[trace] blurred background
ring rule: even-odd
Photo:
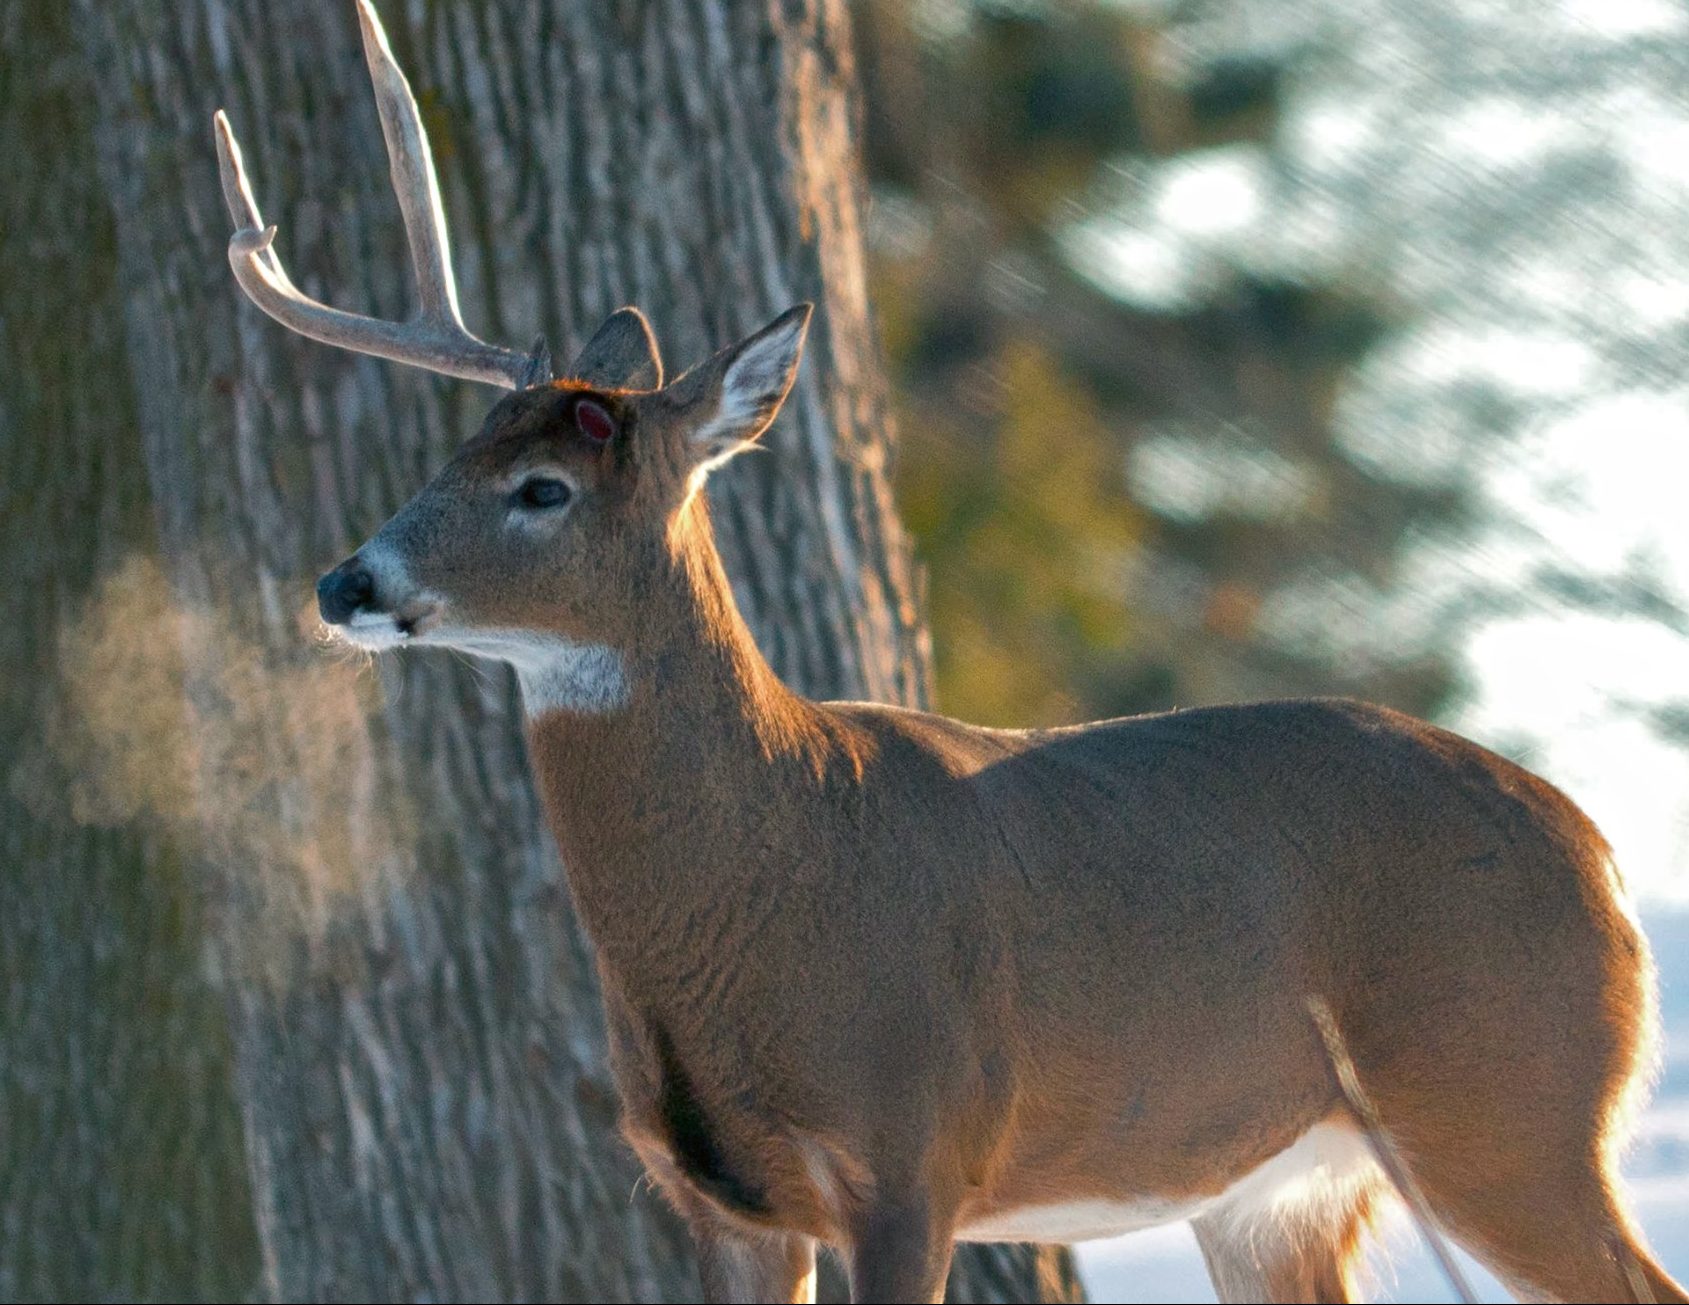
[[[1665,1079],[1627,1172],[1666,1263],[1689,1267],[1689,431],[1689,7],[1671,0],[1121,0],[1094,3],[876,0],[860,8],[867,60],[874,294],[894,372],[901,427],[899,501],[928,567],[940,706],[969,719],[1020,725],[1287,694],[1358,694],[1434,719],[1494,747],[1566,788],[1603,826],[1642,905],[1664,973],[1669,1043]],[[1081,1251],[1096,1299],[1212,1300],[1189,1234],[1171,1229]],[[1447,1299],[1436,1274],[1401,1233],[1377,1287],[1401,1300]]]

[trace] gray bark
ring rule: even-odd
[[[0,85],[0,130],[23,174],[0,190],[0,332],[21,380],[0,395],[0,458],[10,486],[2,555],[25,600],[0,635],[19,747],[4,798],[5,1149],[0,1156],[0,1296],[268,1296],[274,1298],[689,1299],[696,1290],[689,1249],[617,1140],[589,958],[531,792],[509,678],[429,655],[363,668],[311,645],[310,583],[425,481],[496,396],[293,339],[241,301],[229,275],[209,128],[213,108],[228,107],[287,265],[307,294],[390,317],[409,312],[408,266],[349,5],[0,0],[10,78]],[[738,460],[717,489],[721,540],[747,616],[776,668],[805,692],[922,702],[929,663],[908,549],[890,506],[887,403],[864,295],[852,55],[840,2],[390,3],[382,14],[434,132],[467,321],[488,338],[519,346],[543,328],[560,356],[624,301],[647,308],[674,364],[695,361],[800,298],[822,305],[797,395],[762,455]],[[952,1299],[1031,1299],[1031,1257],[998,1249],[965,1254]]]
[[[148,484],[135,424],[135,389],[117,292],[114,218],[91,165],[95,119],[86,70],[72,53],[73,16],[63,6],[0,0],[0,151],[8,166],[0,194],[0,480],[0,1004],[0,1299],[235,1298],[254,1287],[256,1250],[223,1006],[206,973],[202,914],[190,849],[165,823],[145,816],[133,786],[101,780],[114,754],[139,760],[179,716],[179,660],[167,653],[149,660],[150,681],[69,659],[100,576],[120,574],[128,553],[153,546]],[[108,651],[120,649],[124,636],[111,626]],[[113,745],[111,727],[134,746]]]

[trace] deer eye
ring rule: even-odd
[[[554,477],[536,476],[528,479],[521,484],[514,494],[515,505],[523,509],[538,510],[560,507],[567,503],[572,495],[572,491],[566,482]]]

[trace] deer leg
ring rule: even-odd
[[[1443,1228],[1524,1299],[1592,1302],[1645,1300],[1689,1302],[1689,1296],[1651,1257],[1626,1213],[1613,1162],[1613,1107],[1622,1079],[1567,1072],[1561,1082],[1495,1072],[1471,1076],[1473,1089],[1457,1096],[1401,1097],[1380,1107],[1385,1126],[1394,1133],[1407,1166]]]
[[[1635,1029],[1614,1028],[1597,1006],[1572,1025],[1550,999],[1564,995],[1549,987],[1544,999],[1522,1012],[1510,1009],[1511,1021],[1489,1020],[1487,1037],[1471,1034],[1482,1051],[1473,1052],[1428,1038],[1396,1056],[1389,1073],[1376,1076],[1379,1113],[1440,1224],[1523,1299],[1596,1302],[1648,1299],[1689,1303],[1689,1296],[1652,1258],[1627,1215],[1614,1164],[1615,1134],[1622,1122],[1624,1100],[1645,1061]],[[1608,1004],[1635,995],[1615,980]],[[1541,1046],[1554,1047],[1555,1058],[1546,1061]]]
[[[1539,1166],[1488,1176],[1481,1165],[1445,1166],[1428,1156],[1415,1166],[1426,1196],[1449,1231],[1523,1299],[1536,1301],[1621,1302],[1649,1299],[1659,1302],[1689,1302],[1689,1295],[1659,1266],[1635,1234],[1601,1165],[1545,1162]]]
[[[846,1256],[852,1302],[942,1302],[953,1250],[951,1221],[935,1217],[929,1197],[912,1196],[897,1200],[877,1199],[858,1221]]]
[[[1609,1213],[1586,1206],[1582,1210],[1555,1208],[1559,1196],[1540,1185],[1534,1192],[1511,1191],[1481,1211],[1468,1208],[1448,1217],[1457,1237],[1523,1300],[1575,1302],[1689,1302],[1689,1294],[1662,1269],[1631,1231]]]
[[[743,1232],[714,1219],[699,1219],[692,1222],[691,1230],[698,1257],[704,1301],[711,1304],[733,1302],[783,1304],[794,1302],[808,1303],[816,1300],[815,1253],[813,1240],[807,1236],[769,1232]]]
[[[1269,1209],[1253,1216],[1223,1208],[1191,1223],[1219,1300],[1226,1302],[1346,1302],[1358,1299],[1354,1278],[1363,1253],[1362,1240],[1373,1219],[1375,1189],[1367,1185],[1347,1194],[1333,1193],[1302,1210]]]

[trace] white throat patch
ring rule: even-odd
[[[478,630],[471,632],[429,632],[418,641],[456,648],[472,655],[507,662],[516,670],[527,716],[532,720],[556,710],[596,713],[618,710],[627,705],[630,691],[622,655],[604,645],[576,643],[558,635],[514,630]]]
[[[509,663],[517,672],[527,715],[534,719],[556,710],[607,712],[626,706],[630,691],[622,656],[604,645],[578,643],[554,634],[514,629],[463,629],[444,622],[413,635],[392,610],[355,612],[345,626],[334,627],[337,636],[366,651],[379,652],[408,645],[447,647],[475,656]],[[410,608],[437,609],[444,603],[438,595],[415,586],[402,556],[378,536],[358,551],[374,578],[376,591],[388,603]]]
[[[558,709],[598,714],[626,707],[630,692],[622,655],[607,646],[577,643],[557,635],[511,630],[458,631],[447,627],[412,635],[401,629],[391,612],[356,614],[348,625],[334,628],[336,635],[354,647],[377,653],[408,646],[449,648],[480,658],[504,662],[515,669],[522,692],[526,714],[533,720]]]

